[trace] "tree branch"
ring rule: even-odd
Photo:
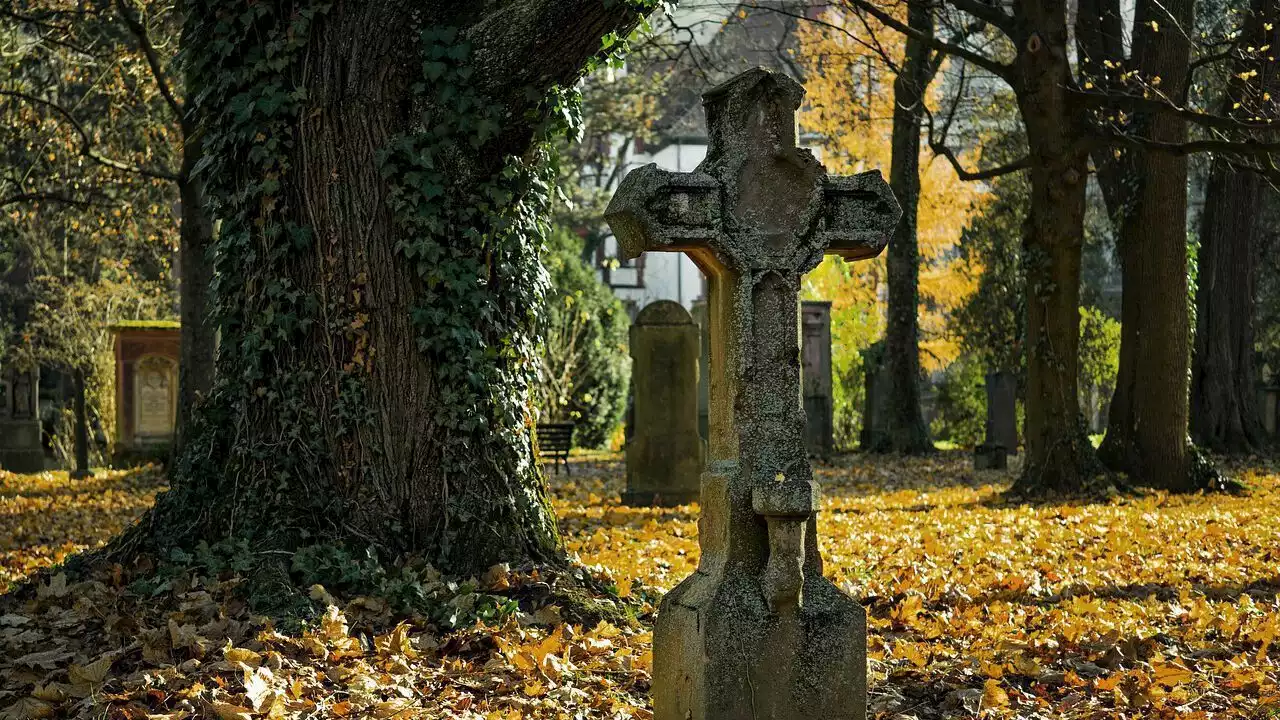
[[[963,59],[994,74],[1013,86],[1014,82],[1013,71],[1011,67],[959,45],[938,39],[908,26],[866,0],[845,0],[852,6],[870,15],[884,25],[906,36],[910,36],[925,42],[929,48],[942,53]]]
[[[88,132],[80,122],[66,109],[52,101],[16,91],[0,89],[0,97],[9,97],[49,108],[62,117],[74,130],[81,139],[80,154],[90,160],[106,167],[125,172],[133,173],[153,178],[174,182],[178,181],[178,176],[172,172],[133,165],[106,157],[93,150],[93,141]]]
[[[981,0],[944,0],[957,9],[970,15],[1000,30],[1007,36],[1012,36],[1014,31],[1014,18],[994,5],[987,4]]]
[[[94,206],[109,207],[115,205],[113,203],[88,199],[75,198],[62,193],[40,192],[22,192],[0,198],[0,208],[28,202],[53,202],[80,207],[90,207]]]
[[[1237,120],[1230,117],[1197,111],[1174,105],[1170,101],[1116,93],[1101,93],[1084,91],[1077,88],[1067,88],[1067,92],[1072,95],[1074,100],[1085,107],[1097,109],[1138,109],[1167,114],[1187,121],[1201,127],[1227,132],[1241,132],[1250,131],[1273,132],[1280,131],[1280,122],[1263,121],[1259,122]]]
[[[129,4],[132,0],[116,0],[116,6],[125,24],[137,40],[143,52],[160,93],[185,131],[189,130],[188,124],[182,103],[173,93],[156,50],[145,27],[134,13]]]

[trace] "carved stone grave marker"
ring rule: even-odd
[[[173,440],[176,416],[180,350],[180,327],[177,322],[155,321],[120,323],[112,326],[116,372],[117,442],[124,448],[137,449],[166,444]]]
[[[0,369],[0,464],[0,469],[18,473],[34,473],[46,469],[39,409],[39,369],[28,370],[9,367]]]
[[[834,450],[834,403],[832,377],[831,338],[831,303],[826,301],[804,301],[801,305],[803,402],[806,420],[805,438],[809,455],[828,459]]]
[[[699,330],[688,311],[677,302],[661,300],[647,306],[640,312],[630,330],[630,350],[632,358],[633,430],[626,447],[627,488],[622,500],[629,505],[678,505],[698,500],[703,454],[703,444],[697,424]]]
[[[901,211],[879,172],[832,178],[809,152],[796,147],[796,117],[804,88],[785,76],[754,68],[704,95],[710,140],[707,158],[691,173],[672,173],[649,164],[627,175],[605,215],[629,258],[651,250],[689,253],[708,278],[710,329],[710,434],[706,469],[701,480],[700,561],[698,570],[663,598],[654,630],[654,720],[863,720],[866,712],[865,614],[859,603],[824,579],[816,534],[817,488],[806,456],[800,378],[798,299],[801,277],[830,252],[852,260],[873,257],[884,248]]]

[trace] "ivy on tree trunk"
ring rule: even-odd
[[[615,0],[490,0],[467,4],[194,0],[189,6],[186,52],[195,114],[202,119],[204,158],[197,169],[221,226],[214,244],[213,309],[221,334],[215,387],[188,427],[173,486],[139,531],[155,547],[242,538],[259,546],[295,549],[324,539],[374,547],[388,557],[411,554],[428,558],[449,573],[471,573],[498,562],[559,560],[559,538],[533,453],[529,389],[536,312],[546,279],[538,258],[551,176],[546,136],[577,112],[573,96],[555,89],[572,85],[612,33],[626,33],[649,7]]]

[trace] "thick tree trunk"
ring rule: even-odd
[[[1112,216],[1116,219],[1123,280],[1121,353],[1116,390],[1110,407],[1108,431],[1098,456],[1112,469],[1125,472],[1143,483],[1178,490],[1192,489],[1187,455],[1189,331],[1186,250],[1187,166],[1186,156],[1152,151],[1127,151],[1122,161],[1099,163]],[[1172,88],[1183,87],[1188,71],[1191,44],[1184,33],[1154,30],[1162,26],[1176,28],[1193,26],[1194,0],[1172,0],[1166,3],[1140,2],[1135,16],[1132,64],[1141,78]],[[1137,114],[1129,131],[1158,142],[1182,143],[1187,137],[1186,122],[1168,114],[1145,112]]]
[[[1081,141],[1085,128],[1066,97],[1073,83],[1067,51],[1066,6],[1058,0],[1024,0],[1016,5],[1018,56],[1015,62],[1015,87],[1031,154],[1031,203],[1024,233],[1024,261],[1027,285],[1027,382],[1025,427],[1026,459],[1018,488],[1028,491],[1076,492],[1083,487],[1092,469],[1092,451],[1080,422],[1078,394],[1079,290],[1088,156]]]
[[[571,86],[606,32],[625,31],[639,18],[634,4],[593,0],[513,0],[441,5],[375,0],[318,5],[284,0],[250,3],[196,0],[190,14],[192,77],[209,87],[197,111],[206,120],[211,161],[206,186],[222,224],[215,246],[217,309],[222,334],[214,392],[197,410],[172,490],[151,516],[150,537],[163,542],[247,538],[257,546],[296,548],[317,541],[346,541],[379,548],[386,557],[409,554],[425,557],[447,572],[470,573],[497,563],[560,559],[559,539],[532,448],[529,394],[533,322],[543,282],[532,221],[542,209],[533,138],[550,109],[540,104],[553,86]],[[272,70],[261,74],[264,51]]]
[[[1218,452],[1245,454],[1263,449],[1267,443],[1257,404],[1254,336],[1256,315],[1257,269],[1256,257],[1263,187],[1261,178],[1223,158],[1214,158],[1201,221],[1195,345],[1191,381],[1190,426],[1193,441]],[[1280,70],[1272,52],[1237,56],[1224,101],[1223,113],[1244,119],[1274,114],[1271,104],[1262,99],[1265,92],[1275,94],[1280,83]],[[1280,41],[1280,3],[1275,0],[1252,0],[1240,42],[1243,47],[1275,47]]]
[[[201,155],[201,145],[198,138],[189,136],[184,139],[182,168],[180,173],[179,190],[182,211],[179,252],[179,289],[181,322],[178,405],[172,454],[175,458],[180,456],[192,413],[199,399],[207,396],[212,388],[215,368],[216,328],[210,314],[209,293],[212,280],[212,266],[208,256],[213,236],[213,222],[206,207],[202,179],[193,175],[193,170]]]
[[[894,84],[894,103],[890,184],[904,212],[888,249],[887,272],[888,293],[885,361],[888,383],[886,427],[875,450],[914,454],[927,453],[933,448],[920,406],[920,371],[918,333],[918,281],[919,265],[917,219],[920,190],[919,167],[919,146],[926,89],[935,71],[926,40],[909,35],[905,40],[904,58]],[[909,3],[908,22],[911,27],[929,35],[933,33],[933,8],[923,3]]]
[[[1214,159],[1201,224],[1197,297],[1197,326],[1192,370],[1190,427],[1193,441],[1217,452],[1245,454],[1258,451],[1267,444],[1256,401],[1254,349],[1255,298],[1257,285],[1255,254],[1262,185],[1256,173],[1236,168],[1224,159]]]

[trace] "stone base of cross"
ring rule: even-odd
[[[806,455],[800,381],[798,305],[801,278],[829,252],[853,260],[876,256],[886,245],[901,211],[878,171],[833,178],[808,151],[796,147],[796,113],[804,89],[786,76],[755,68],[704,95],[711,142],[706,160],[692,173],[670,173],[649,164],[626,176],[605,214],[622,248],[630,258],[650,250],[687,252],[708,277],[711,348],[710,423],[707,466],[701,481],[700,562],[698,570],[664,597],[655,626],[653,694],[655,720],[864,720],[866,711],[866,618],[861,605],[824,578],[816,533],[817,491]]]

